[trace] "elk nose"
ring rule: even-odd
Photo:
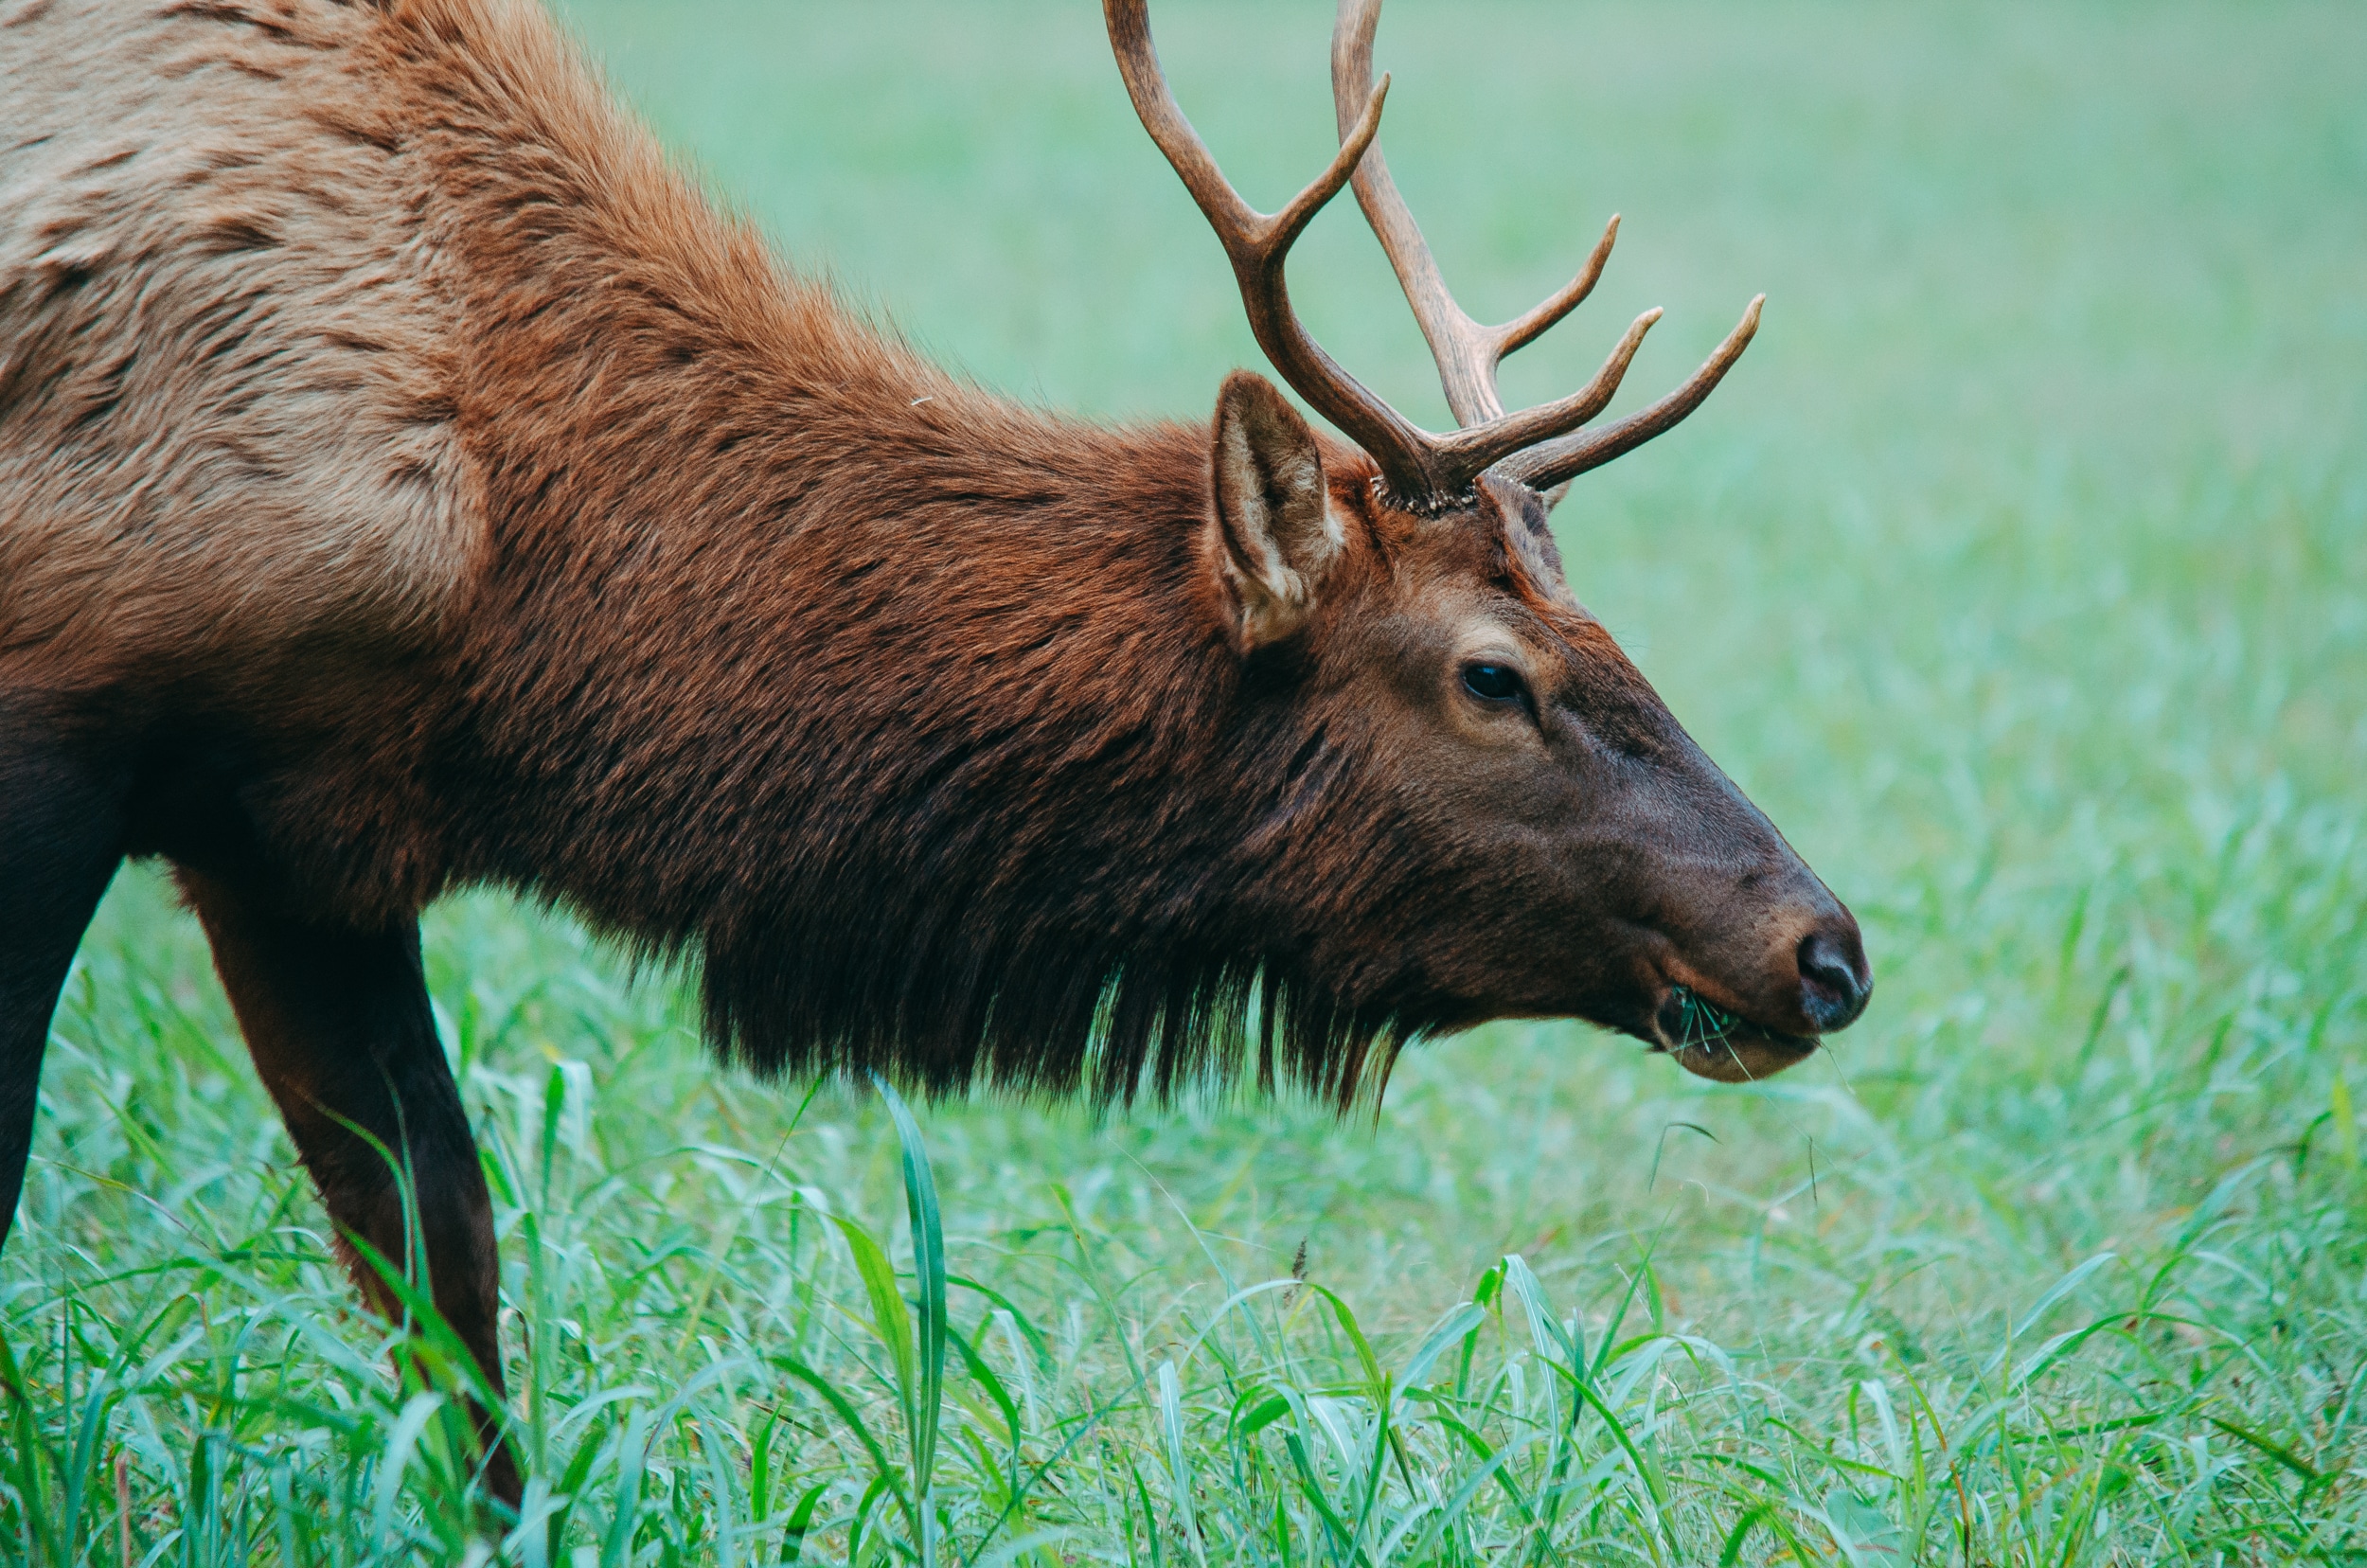
[[[1797,950],[1802,1009],[1820,1034],[1842,1029],[1857,1019],[1863,1010],[1872,989],[1872,973],[1853,921],[1845,934],[1821,930],[1805,936]]]

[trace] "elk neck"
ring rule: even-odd
[[[699,954],[714,1032],[761,1065],[896,1065],[924,1079],[950,1077],[987,1036],[988,1071],[1051,1088],[1075,1081],[1111,976],[1128,970],[1154,993],[1133,1048],[1148,1059],[1188,1010],[1161,1005],[1206,992],[1244,945],[1228,888],[1256,878],[1243,855],[1244,749],[1290,755],[1300,742],[1242,715],[1242,667],[1224,641],[1201,549],[1210,488],[1207,432],[1180,424],[1108,429],[1025,410],[947,375],[779,268],[746,227],[722,219],[636,137],[609,141],[453,116],[436,155],[443,264],[472,327],[458,412],[486,496],[489,556],[448,674],[422,789],[436,803],[450,881],[500,882],[575,907],[649,952]],[[1140,1061],[1094,1067],[1115,1091]]]

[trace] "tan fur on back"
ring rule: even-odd
[[[827,292],[783,275],[759,237],[714,209],[596,80],[533,0],[0,0],[0,678],[88,686],[132,668],[243,671],[324,644],[376,654],[435,643],[501,553],[522,498],[489,497],[484,466],[585,456],[569,440],[721,394],[811,457],[847,453],[850,436],[888,445],[924,393],[935,426],[1005,450],[1060,441],[1057,426],[979,396],[840,312]],[[690,432],[671,428],[653,438],[677,451]]]
[[[306,0],[0,0],[0,671],[81,682],[166,655],[191,671],[227,659],[243,665],[319,637],[374,647],[412,639],[442,616],[482,552],[483,510],[454,423],[450,364],[457,323],[436,276],[437,245],[383,82],[367,72],[375,11]]]

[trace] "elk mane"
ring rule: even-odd
[[[1288,650],[1244,663],[1224,641],[1203,543],[1212,493],[1204,426],[1099,427],[1022,407],[946,373],[781,267],[748,227],[719,215],[538,24],[463,5],[460,25],[404,62],[437,112],[413,142],[439,169],[428,220],[476,324],[458,402],[494,532],[454,662],[423,677],[430,779],[360,784],[388,801],[348,837],[367,881],[417,866],[388,913],[458,883],[499,883],[573,909],[640,953],[695,965],[711,1044],[758,1072],[875,1071],[935,1090],[981,1081],[1116,1099],[1239,1078],[1295,1080],[1341,1103],[1376,1090],[1399,1042],[1429,1025],[1383,988],[1348,999],[1311,984],[1301,962],[1309,913],[1373,897],[1391,809],[1362,795],[1360,725],[1300,701]],[[437,803],[434,841],[392,846],[423,799]],[[1342,484],[1368,482],[1370,461],[1335,444]]]

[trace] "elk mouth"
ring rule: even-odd
[[[1722,1082],[1742,1082],[1764,1078],[1796,1064],[1820,1047],[1818,1036],[1791,1034],[1758,1025],[1708,1001],[1685,985],[1674,985],[1650,1019],[1652,1050],[1669,1054],[1682,1066],[1698,1076]]]

